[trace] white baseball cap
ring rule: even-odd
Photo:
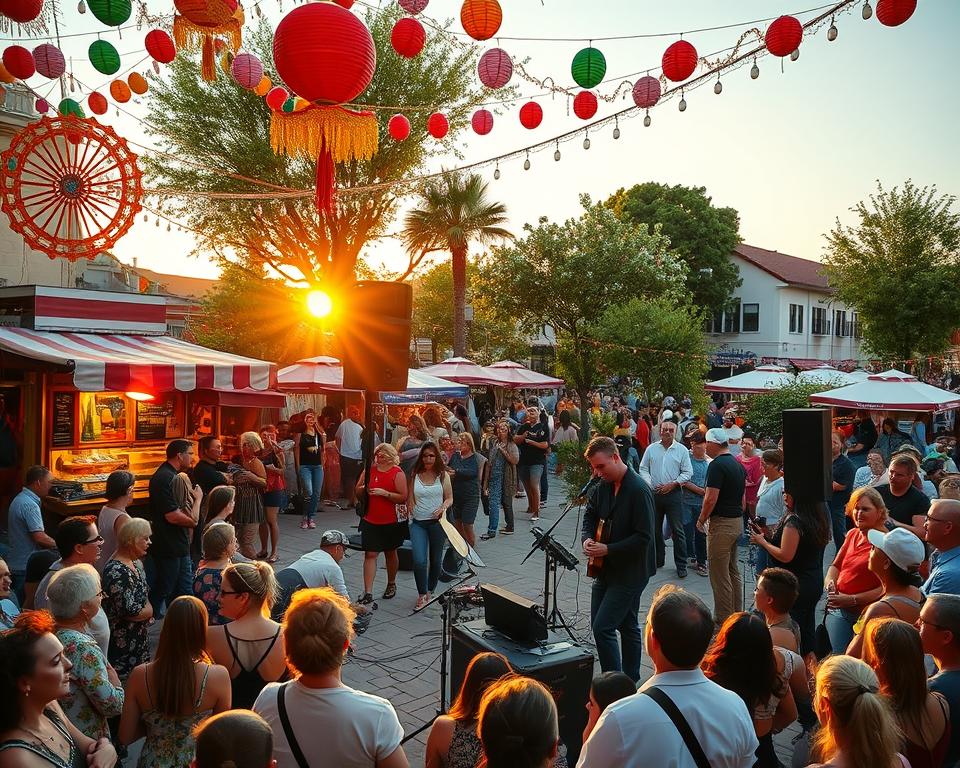
[[[707,442],[722,445],[728,443],[728,435],[722,428],[712,428],[707,431],[705,437]]]
[[[878,530],[871,529],[867,533],[868,540],[875,548],[882,550],[892,562],[905,571],[915,570],[926,557],[924,545],[916,535],[906,529],[898,527],[886,534]]]

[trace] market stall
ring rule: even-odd
[[[751,371],[716,381],[706,382],[705,389],[709,392],[732,394],[759,394],[780,388],[794,381],[794,376],[781,366],[773,365],[761,365]]]
[[[0,327],[0,367],[5,405],[18,413],[17,480],[26,466],[39,463],[49,467],[56,477],[55,493],[45,501],[45,508],[64,516],[99,511],[107,475],[117,469],[128,469],[136,476],[135,499],[143,501],[152,472],[165,460],[165,446],[171,439],[216,434],[228,437],[258,426],[265,408],[279,408],[284,397],[271,390],[277,381],[274,364],[215,351],[166,335],[164,297],[28,286],[0,290],[0,312],[14,327]]]

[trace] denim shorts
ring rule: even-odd
[[[539,484],[542,475],[544,471],[544,465],[540,464],[530,465],[524,465],[522,464],[517,467],[519,480],[524,483],[529,482],[535,484]]]

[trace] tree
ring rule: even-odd
[[[467,255],[472,241],[486,243],[513,238],[512,234],[502,226],[508,221],[504,204],[488,200],[488,186],[478,174],[471,174],[464,178],[449,172],[422,187],[416,208],[408,212],[405,218],[401,238],[410,255],[412,263],[430,253],[440,250],[449,250],[451,257],[452,281],[453,347],[455,356],[465,356],[467,345],[465,311],[467,283]]]
[[[469,259],[467,263],[467,277],[470,301],[473,308],[473,321],[468,324],[467,351],[469,357],[481,364],[487,364],[507,358],[527,357],[530,346],[515,320],[501,312],[494,293],[490,289],[485,260]],[[450,321],[450,314],[453,279],[451,270],[444,262],[436,265],[414,278],[413,335],[418,338],[431,339],[435,363],[439,354],[453,346],[453,331]]]
[[[858,220],[854,226],[842,226],[839,221],[828,235],[823,268],[838,299],[857,312],[865,343],[872,353],[900,365],[915,357],[923,358],[940,353],[948,346],[951,332],[960,326],[960,252],[960,214],[951,211],[956,199],[950,195],[938,196],[936,186],[919,188],[909,181],[887,192],[878,181],[876,193],[852,208]]]
[[[783,433],[782,422],[782,412],[787,409],[810,407],[809,396],[826,391],[834,387],[832,383],[823,383],[803,381],[794,381],[776,390],[761,394],[751,395],[747,400],[743,413],[746,423],[756,435],[762,438],[778,439]]]
[[[669,239],[670,250],[687,264],[686,288],[696,306],[704,308],[710,314],[723,310],[728,304],[735,290],[741,283],[737,267],[729,257],[734,248],[740,243],[738,211],[730,207],[719,208],[714,206],[704,187],[669,186],[652,182],[632,186],[629,190],[620,189],[605,203],[622,218],[636,225],[643,225],[651,235],[658,230]]]
[[[360,252],[370,240],[381,236],[394,218],[403,190],[388,183],[414,175],[431,156],[456,150],[456,136],[484,95],[473,83],[477,48],[460,44],[448,35],[430,34],[422,53],[413,59],[400,58],[390,47],[391,29],[403,11],[396,5],[384,10],[369,10],[366,20],[376,44],[378,68],[370,86],[357,100],[358,104],[388,105],[392,108],[376,110],[382,137],[394,105],[410,105],[413,129],[406,142],[383,141],[373,159],[337,168],[337,181],[340,191],[336,215],[320,215],[314,204],[315,162],[275,154],[270,145],[270,111],[263,99],[235,84],[228,75],[207,83],[200,78],[196,60],[179,54],[168,70],[170,79],[153,77],[148,102],[147,130],[167,154],[150,154],[141,159],[153,187],[182,191],[169,199],[166,211],[183,218],[206,238],[198,243],[196,254],[213,251],[221,261],[234,258],[255,271],[265,267],[293,283],[351,282]],[[244,47],[259,55],[272,74],[272,31],[264,20],[256,29],[245,33]],[[445,141],[427,140],[424,109],[442,103],[452,127]],[[383,185],[360,193],[350,193],[350,188]],[[223,199],[223,195],[254,196]]]
[[[677,298],[683,294],[686,268],[682,261],[668,253],[666,239],[617,217],[610,208],[592,202],[585,194],[581,199],[584,210],[580,217],[557,225],[542,217],[536,226],[525,225],[526,236],[514,244],[494,249],[490,263],[491,287],[502,312],[518,320],[522,328],[531,333],[546,325],[553,326],[558,342],[558,361],[565,376],[579,393],[585,422],[588,391],[598,378],[599,350],[590,332],[608,306],[634,298],[661,296]],[[589,423],[585,423],[580,435],[585,441],[589,436]]]
[[[600,345],[598,356],[605,372],[635,380],[645,401],[652,402],[658,393],[703,393],[703,382],[709,370],[703,333],[703,315],[694,307],[676,303],[660,296],[652,300],[630,299],[627,303],[610,305],[592,329],[594,337],[605,344]]]

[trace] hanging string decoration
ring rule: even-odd
[[[659,79],[646,75],[638,80],[635,84],[632,90],[632,95],[635,105],[639,108],[644,109],[648,109],[656,105],[660,98],[662,91]]]
[[[484,41],[493,37],[499,29],[502,22],[502,10],[498,0],[464,0],[461,9],[461,22],[465,32],[476,41]]]
[[[414,15],[422,12],[428,5],[429,0],[399,0],[399,5],[406,13]]]
[[[605,75],[607,67],[605,57],[601,51],[592,47],[588,47],[579,51],[575,56],[571,65],[571,73],[575,82],[583,89],[592,89],[601,83]]]
[[[438,112],[430,115],[427,122],[427,129],[431,136],[438,140],[444,138],[447,134],[449,130],[449,122],[444,114]]]
[[[223,38],[234,53],[241,47],[241,29],[243,22],[243,14],[236,0],[173,0],[177,12],[174,17],[173,36],[177,48],[201,48],[201,75],[204,80],[211,81],[216,80],[215,41]]]
[[[11,45],[6,48],[2,55],[2,62],[7,71],[16,79],[26,80],[34,75],[36,71],[35,63],[32,54],[27,48],[17,45]]]
[[[127,83],[122,80],[118,79],[112,82],[109,88],[112,98],[118,103],[125,103],[130,101],[131,97],[131,91]]]
[[[598,101],[596,95],[591,91],[582,91],[574,98],[573,105],[573,109],[576,116],[583,120],[587,120],[591,118],[596,114],[598,107]]]
[[[783,57],[789,56],[798,49],[803,37],[803,28],[799,20],[791,16],[785,15],[777,18],[769,26],[763,38],[768,51],[774,56]]]
[[[482,136],[488,134],[492,131],[494,120],[493,115],[488,109],[477,109],[474,113],[470,122],[475,133]]]
[[[663,54],[662,61],[662,68],[664,76],[675,83],[685,80],[692,75],[696,68],[698,60],[698,55],[694,46],[686,40],[679,40],[670,45]]]
[[[240,53],[235,56],[231,65],[231,76],[240,86],[248,90],[252,90],[258,86],[264,75],[264,68],[260,59],[255,55],[251,53]]]
[[[536,128],[541,124],[543,117],[543,111],[541,106],[536,102],[528,102],[522,106],[519,112],[519,117],[521,124],[524,127],[531,130]]]
[[[51,44],[44,43],[35,47],[32,53],[36,70],[41,76],[51,79],[56,79],[63,75],[66,69],[65,57],[59,48]]]
[[[146,78],[141,74],[137,72],[131,72],[126,79],[131,92],[138,95],[143,95],[147,93],[149,87]]]
[[[119,26],[125,23],[130,18],[132,10],[132,5],[131,0],[87,0],[87,3],[93,15],[102,23],[107,26]]]
[[[388,124],[388,131],[392,139],[396,141],[403,141],[409,137],[411,129],[409,120],[403,114],[396,114],[389,119]]]
[[[513,63],[511,57],[502,48],[494,48],[485,52],[481,57],[478,63],[478,76],[482,84],[488,88],[496,90],[503,87],[509,83],[513,73]]]
[[[426,40],[426,33],[421,23],[416,19],[410,16],[406,16],[399,19],[395,24],[391,33],[391,43],[394,50],[401,56],[405,58],[414,58],[423,50]]]
[[[308,3],[295,8],[280,21],[274,34],[273,53],[277,73],[293,92],[312,103],[308,108],[289,114],[274,112],[271,118],[271,144],[275,152],[317,158],[316,201],[319,210],[332,217],[335,203],[335,164],[370,159],[378,149],[378,125],[373,112],[349,110],[340,105],[352,101],[368,87],[376,69],[376,50],[371,33],[358,17],[333,3]]]
[[[174,60],[176,53],[176,48],[171,37],[163,30],[156,29],[148,32],[145,38],[145,47],[148,54],[157,62],[163,64],[169,64]]]
[[[43,6],[43,0],[0,0],[0,14],[16,24],[26,24],[34,21],[40,16]]]
[[[11,228],[22,236],[27,247],[47,254],[50,258],[63,257],[71,261],[93,257],[112,248],[129,229],[141,207],[142,179],[137,160],[125,141],[110,128],[93,120],[68,116],[42,119],[29,125],[15,136],[9,148],[0,155],[4,171],[2,181],[2,211],[9,217]]]
[[[102,115],[106,113],[109,107],[107,99],[101,93],[94,91],[89,94],[87,100],[88,107],[93,114]]]
[[[876,7],[876,13],[878,21],[885,26],[892,27],[898,26],[906,22],[912,16],[916,9],[917,5],[917,0],[879,0]]]
[[[96,40],[89,46],[88,53],[88,58],[96,70],[103,74],[110,75],[114,74],[119,71],[121,63],[119,54],[114,46],[106,40]]]
[[[86,117],[81,105],[75,100],[71,98],[63,98],[58,105],[58,113],[62,116],[73,116],[81,119]],[[74,134],[70,133],[67,138],[71,138]]]

